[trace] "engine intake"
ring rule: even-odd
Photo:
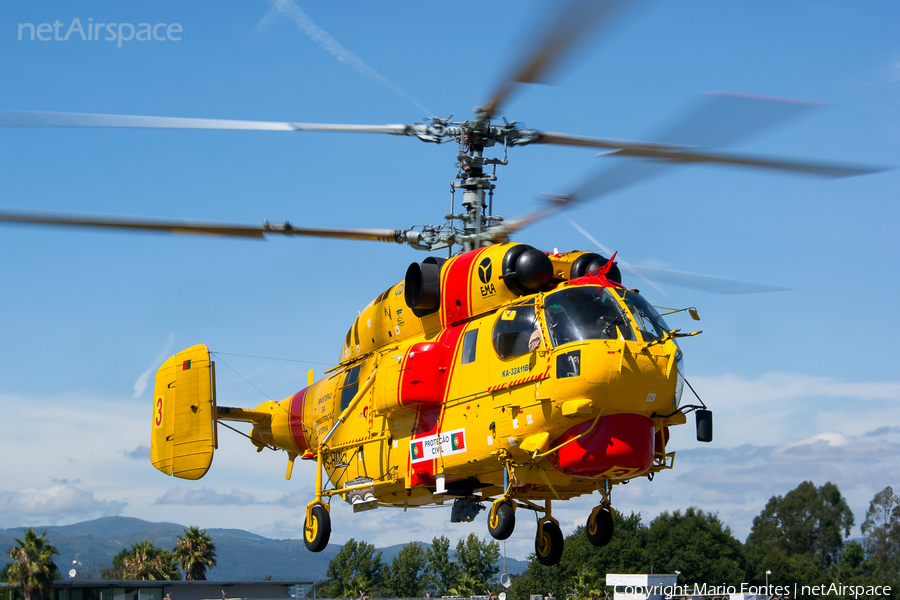
[[[553,278],[553,264],[546,254],[528,245],[520,244],[507,251],[502,260],[502,279],[510,290],[520,295],[525,295],[539,291],[547,285]]]

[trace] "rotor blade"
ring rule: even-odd
[[[299,228],[287,223],[272,224],[265,221],[262,226],[185,220],[161,220],[127,217],[26,212],[2,209],[0,213],[0,221],[30,224],[95,227],[163,232],[178,234],[192,234],[263,239],[268,235],[305,236],[378,241],[401,243],[405,241],[404,232],[400,230],[378,229],[343,229]]]
[[[701,99],[687,113],[671,126],[653,138],[665,143],[715,148],[738,142],[802,115],[811,110],[826,107],[826,104],[796,99],[722,91],[704,93]]]
[[[835,178],[861,175],[884,171],[882,167],[863,166],[834,163],[805,161],[728,153],[714,153],[691,150],[687,147],[671,145],[621,141],[548,132],[542,132],[537,143],[604,148],[611,150],[606,156],[622,156],[648,158],[670,163],[709,163],[780,170],[829,178]]]
[[[729,92],[711,92],[704,95],[686,115],[654,138],[660,141],[652,143],[594,138],[549,132],[540,132],[537,143],[544,143],[612,149],[626,149],[630,148],[669,151],[700,149],[700,147],[715,148],[744,139],[797,116],[810,109],[825,106],[819,103],[790,99]]]
[[[668,296],[656,283],[666,283],[691,289],[696,289],[717,294],[739,294],[762,293],[785,291],[791,291],[793,288],[700,274],[653,267],[635,265],[621,261],[616,262],[621,270],[643,279],[665,295]],[[570,224],[608,256],[613,255],[612,251],[601,243],[582,227],[573,221],[569,220]]]
[[[480,113],[489,119],[499,111],[500,106],[519,83],[547,83],[556,70],[558,71],[565,56],[594,29],[602,23],[610,23],[626,4],[635,4],[626,0],[570,0],[565,7],[558,11],[544,31],[539,36],[526,36],[526,39],[537,39],[511,71],[509,77],[502,81],[489,101],[482,106]]]
[[[93,127],[191,129],[279,131],[310,131],[376,133],[399,135],[412,135],[408,126],[400,124],[375,125],[329,124],[261,121],[250,121],[192,118],[146,116],[11,110],[0,110],[0,126],[7,127]]]
[[[886,169],[882,167],[796,160],[770,157],[708,152],[696,145],[720,146],[743,139],[799,115],[806,110],[821,105],[804,101],[724,92],[709,94],[684,118],[658,136],[666,143],[647,143],[594,138],[549,132],[540,132],[537,142],[555,144],[602,148],[610,151],[606,155],[643,158],[647,160],[602,166],[570,193],[580,200],[588,200],[658,175],[678,164],[703,163],[770,169],[829,178],[843,177],[875,173]]]
[[[500,226],[505,233],[511,234],[532,224],[540,220],[550,217],[565,208],[571,202],[577,199],[572,196],[548,196],[543,199],[547,205],[543,208],[522,217],[505,221]]]
[[[652,267],[643,266],[626,263],[619,261],[618,265],[625,270],[653,282],[662,283],[724,295],[745,294],[790,291],[795,288],[745,281],[741,280]]]

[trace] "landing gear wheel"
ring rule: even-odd
[[[492,510],[491,514],[488,518],[488,530],[492,537],[497,540],[507,540],[512,534],[515,527],[515,511],[513,506],[507,502],[502,502],[496,506],[496,511]]]
[[[595,509],[588,518],[586,528],[587,537],[591,544],[597,547],[602,547],[608,544],[612,538],[614,527],[614,523],[612,515],[608,508],[599,508],[599,510]]]
[[[551,521],[545,521],[542,527],[539,524],[538,533],[535,542],[535,554],[538,561],[545,566],[552,566],[559,563],[563,552],[564,540],[561,530],[557,524]]]
[[[304,541],[308,550],[312,552],[319,552],[325,549],[329,541],[331,530],[330,516],[326,508],[320,505],[317,505],[312,508],[312,519],[311,524],[304,520]]]

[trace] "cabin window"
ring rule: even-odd
[[[465,333],[463,341],[461,364],[467,364],[475,361],[476,355],[476,349],[478,329],[473,329]]]
[[[530,342],[533,338],[538,344],[540,339],[539,323],[535,314],[535,308],[532,302],[528,304],[515,305],[501,310],[493,330],[492,339],[495,350],[502,360],[528,354]]]
[[[553,347],[572,342],[586,340],[621,339],[631,341],[637,341],[631,325],[617,298],[606,288],[595,286],[583,286],[570,288],[548,295],[544,302],[544,310],[551,342]]]
[[[559,380],[561,378],[576,377],[580,376],[580,349],[557,355],[556,368],[556,375]]]
[[[344,381],[341,393],[340,407],[342,412],[346,409],[350,402],[357,393],[359,386],[358,380],[361,363],[356,365],[348,371]]]

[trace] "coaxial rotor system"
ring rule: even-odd
[[[428,251],[458,247],[460,252],[508,240],[517,230],[553,214],[576,201],[587,201],[657,174],[675,165],[698,164],[756,168],[829,178],[866,174],[882,170],[875,167],[724,153],[715,149],[784,121],[814,107],[814,103],[741,94],[719,93],[708,95],[695,112],[663,134],[658,142],[636,142],[531,129],[513,121],[495,122],[504,104],[522,83],[546,83],[558,72],[577,46],[603,25],[609,25],[626,7],[626,0],[572,0],[546,21],[550,25],[533,37],[522,38],[534,41],[520,49],[519,59],[486,102],[475,109],[473,117],[462,122],[433,116],[419,123],[375,125],[258,121],[15,110],[0,110],[0,127],[85,127],[232,130],[286,132],[369,133],[413,137],[427,143],[457,143],[457,172],[451,189],[461,191],[463,212],[446,215],[446,223],[405,229],[329,229],[301,227],[285,222],[242,225],[192,221],[46,213],[0,209],[0,221],[96,227],[257,238],[273,235],[323,237],[393,242]],[[617,164],[600,166],[593,175],[569,191],[546,198],[545,207],[511,221],[493,213],[492,198],[497,178],[496,167],[508,164],[509,148],[536,144],[600,149],[605,160]],[[485,152],[502,148],[502,156],[488,157]],[[625,166],[616,158],[627,158],[635,161]]]

